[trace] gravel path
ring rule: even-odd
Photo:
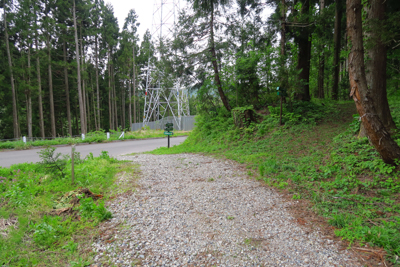
[[[138,265],[145,266],[360,266],[347,251],[340,251],[334,242],[322,237],[318,231],[311,231],[295,223],[294,219],[286,209],[291,203],[285,201],[276,193],[259,182],[248,178],[243,170],[233,162],[193,154],[165,155],[161,156],[143,154],[135,156],[121,156],[120,159],[130,160],[141,165],[141,172],[137,192],[120,196],[109,203],[109,208],[113,214],[113,219],[102,225],[102,236],[91,245],[97,253],[94,266],[105,266],[109,265],[126,266]]]

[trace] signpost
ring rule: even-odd
[[[170,136],[173,135],[173,123],[167,123],[165,124],[164,135],[167,135],[168,137],[168,149],[170,146]]]

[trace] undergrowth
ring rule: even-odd
[[[33,164],[20,164],[14,165],[9,168],[0,168],[0,221],[7,222],[15,222],[8,227],[0,227],[0,266],[86,266],[91,263],[90,240],[96,235],[96,227],[101,221],[109,219],[112,215],[104,205],[104,200],[113,195],[116,174],[120,172],[132,172],[137,167],[113,159],[104,150],[99,157],[89,156],[81,160],[78,153],[75,157],[75,184],[71,184],[71,161],[68,156],[54,155],[54,150],[48,148],[41,152],[42,163]],[[75,200],[73,206],[71,200]]]
[[[387,260],[399,266],[400,246],[400,175],[394,167],[384,163],[366,138],[357,138],[356,134],[359,127],[358,115],[352,121],[352,114],[356,113],[353,101],[335,105],[327,103],[322,104],[308,103],[306,108],[300,105],[286,106],[284,112],[285,126],[278,126],[278,108],[269,107],[270,115],[264,116],[262,122],[240,129],[235,126],[230,115],[222,111],[213,118],[196,116],[197,126],[183,144],[169,148],[161,148],[151,152],[156,154],[200,152],[230,159],[246,164],[250,173],[259,173],[257,178],[274,187],[288,189],[293,194],[293,199],[305,198],[312,201],[315,211],[328,219],[329,223],[336,228],[335,234],[355,245],[361,246],[368,244],[373,247],[383,247],[387,253]],[[396,122],[400,125],[400,112],[391,111]],[[392,106],[400,107],[400,101],[392,101]]]

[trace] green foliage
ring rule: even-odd
[[[45,215],[40,223],[36,223],[32,226],[32,230],[34,231],[33,235],[33,239],[38,246],[48,247],[57,242],[63,234],[63,230],[64,230],[61,224],[61,218],[57,216],[55,217],[47,216]]]
[[[79,213],[80,213],[82,217],[90,219],[94,218],[100,222],[111,218],[112,217],[111,212],[107,211],[107,210],[104,206],[104,201],[100,201],[97,205],[93,200],[93,199],[89,197],[90,198],[81,198],[80,200],[80,204],[78,207]]]
[[[63,155],[61,153],[57,153],[57,154],[54,153],[56,149],[55,147],[48,147],[38,152],[39,156],[42,159],[41,164],[51,173],[55,173],[56,175],[58,174],[64,177],[64,169],[67,163],[65,158],[63,159],[59,158]]]
[[[66,156],[59,156],[59,160],[64,158],[63,167],[63,175],[56,169],[50,172],[46,165],[40,164],[22,164],[14,165],[9,168],[0,168],[0,218],[18,217],[18,227],[9,229],[7,237],[0,235],[0,266],[31,266],[40,264],[48,266],[63,266],[72,262],[76,262],[75,266],[86,266],[91,256],[83,249],[83,244],[87,243],[87,237],[94,234],[90,230],[100,222],[111,218],[111,214],[106,208],[103,200],[95,201],[91,198],[81,198],[79,204],[68,214],[63,213],[57,217],[55,210],[65,206],[59,204],[63,197],[72,191],[77,190],[77,186],[71,185],[70,180],[71,163]],[[107,152],[102,152],[100,157],[89,156],[85,159],[79,161],[75,168],[75,179],[78,186],[88,188],[92,191],[105,196],[111,195],[114,186],[114,177],[121,167],[121,163],[109,156]],[[54,156],[54,150],[47,148],[40,153],[47,157]],[[56,254],[43,254],[43,250],[52,251]],[[81,220],[76,219],[81,216]]]

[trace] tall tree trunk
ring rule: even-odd
[[[81,66],[81,72],[82,86],[83,104],[84,116],[85,126],[87,130],[88,128],[88,122],[87,115],[88,117],[87,111],[86,104],[87,106],[87,101],[86,97],[87,95],[86,91],[84,75],[83,75],[85,72],[85,65],[84,56],[83,51],[84,53],[83,45],[82,26],[81,24],[80,29],[80,38],[81,36],[80,42],[81,46],[80,44]]]
[[[347,30],[350,42],[352,46],[349,56],[349,75],[351,90],[350,95],[354,100],[366,132],[369,139],[372,144],[379,153],[385,163],[396,165],[395,161],[400,158],[400,148],[395,141],[391,138],[390,134],[386,129],[377,113],[373,91],[368,89],[366,76],[365,72],[363,38],[362,25],[362,18],[361,13],[363,7],[360,0],[347,0]]]
[[[98,124],[97,123],[96,108],[94,98],[95,100],[94,91],[93,89],[92,92],[92,105],[93,109],[94,123],[94,124],[96,128]]]
[[[121,91],[121,117],[122,125],[122,129],[125,129],[125,111],[126,113],[125,106],[125,88],[123,87]],[[128,82],[129,84],[129,79]]]
[[[281,33],[280,48],[281,48],[280,53],[283,57],[285,54],[286,36],[286,5],[285,0],[281,0],[281,28],[280,35]]]
[[[211,59],[214,70],[214,77],[216,85],[218,89],[218,92],[223,103],[225,107],[228,111],[232,111],[228,100],[222,88],[219,73],[217,59],[215,50],[214,33],[214,11],[213,6],[211,12],[210,27],[210,48],[212,59]]]
[[[64,67],[64,74],[65,86],[66,102],[67,112],[68,128],[68,132],[71,137],[72,135],[72,125],[71,120],[70,103],[69,88],[68,73],[68,69],[67,64],[68,66],[67,58],[66,47],[66,43],[64,40],[63,45],[63,49]]]
[[[136,67],[135,50],[135,44],[133,44],[133,78],[132,82],[133,92],[133,102],[134,100],[133,107],[133,115],[134,113],[133,122],[135,123],[137,122],[136,115]]]
[[[340,54],[341,42],[341,34],[342,6],[342,1],[344,0],[336,0],[335,9],[335,19],[334,40],[334,63],[333,61],[334,71],[333,83],[332,92],[332,99],[337,100],[338,98],[339,75]]]
[[[9,40],[8,32],[7,27],[7,20],[6,5],[4,0],[3,0],[4,20],[4,24],[5,38],[7,53],[8,59],[8,63],[10,75],[11,86],[12,94],[13,120],[13,124],[14,138],[19,138],[19,129],[18,131],[19,126],[17,110],[17,98],[15,86],[14,81],[12,65],[12,60],[10,51]]]
[[[116,74],[112,68],[112,77],[113,97],[113,101],[114,115],[115,129],[118,130],[118,117],[117,102],[116,89],[116,85],[115,78]]]
[[[114,130],[114,125],[113,121],[114,115],[113,117],[112,101],[111,94],[112,90],[111,83],[111,62],[110,60],[111,54],[109,50],[108,55],[108,75],[109,79],[108,84],[109,107],[109,126],[111,130]],[[111,51],[111,48],[110,49]]]
[[[76,50],[77,70],[77,81],[78,91],[79,105],[80,115],[81,133],[82,133],[86,134],[85,119],[85,114],[82,91],[81,86],[81,78],[79,50],[79,44],[77,32],[76,11],[76,9],[75,0],[73,0],[73,14],[74,26],[75,40]]]
[[[51,45],[49,33],[48,34],[47,39],[48,59],[48,77],[49,89],[50,107],[50,111],[51,129],[51,133],[52,137],[56,138],[56,134],[55,115],[54,104],[53,89],[52,72],[52,68],[51,49]]]
[[[324,51],[325,47],[325,44],[322,42],[319,47],[319,61],[318,68],[319,66],[318,75],[318,98],[324,99],[324,80],[325,74],[324,76],[325,64],[325,55]],[[322,17],[325,7],[325,0],[320,0],[320,14]]]
[[[99,84],[98,61],[98,39],[97,34],[96,32],[95,41],[95,52],[96,70],[96,87],[97,105],[97,118],[98,122],[96,125],[96,130],[100,130],[101,126],[100,121],[100,101]]]
[[[301,91],[298,93],[297,98],[299,100],[306,101],[310,101],[309,84],[310,65],[311,51],[311,37],[310,30],[308,26],[301,28],[300,33],[298,37],[298,44],[299,48],[298,61],[297,69],[301,71],[299,75],[299,79],[302,83],[301,87]],[[309,12],[310,4],[308,0],[304,0],[302,3],[301,12],[302,15],[307,15]],[[310,22],[306,18],[306,23]]]
[[[385,128],[389,131],[396,129],[396,126],[391,115],[388,102],[386,86],[387,84],[386,70],[387,66],[387,49],[381,38],[380,29],[377,23],[384,21],[385,17],[385,4],[386,0],[369,0],[370,5],[367,11],[367,24],[369,24],[369,36],[372,43],[368,46],[367,55],[368,60],[365,62],[366,66],[366,74],[367,84],[374,98],[374,101],[377,113]]]
[[[136,107],[137,98],[136,95],[136,66],[135,51],[133,51],[133,79],[132,83],[133,89],[133,114],[134,112],[133,122],[135,123],[137,122]]]
[[[324,54],[323,50],[319,56],[319,61],[318,80],[318,98],[324,99],[323,98],[325,97],[324,92],[324,84],[325,72],[324,74],[325,66],[325,52]],[[324,49],[324,46],[322,46],[322,49]]]
[[[41,137],[45,139],[44,120],[43,112],[42,97],[41,76],[40,69],[40,59],[38,41],[38,31],[35,31],[35,37],[36,57],[36,62],[38,89],[39,118],[39,122]],[[35,25],[38,26],[37,22],[36,9],[34,8]]]
[[[90,104],[89,93],[86,89],[86,106],[85,104],[87,111],[86,110],[87,116],[87,127],[89,133],[91,130],[90,123],[91,119],[90,121]]]
[[[128,115],[129,123],[129,129],[131,128],[132,122],[132,96],[131,83],[131,79],[128,79],[127,82],[128,83],[129,101],[128,111],[129,117]]]
[[[29,44],[28,49],[28,79],[27,98],[27,123],[28,133],[28,137],[31,138],[33,137],[32,128],[32,108],[31,89],[31,47]]]

